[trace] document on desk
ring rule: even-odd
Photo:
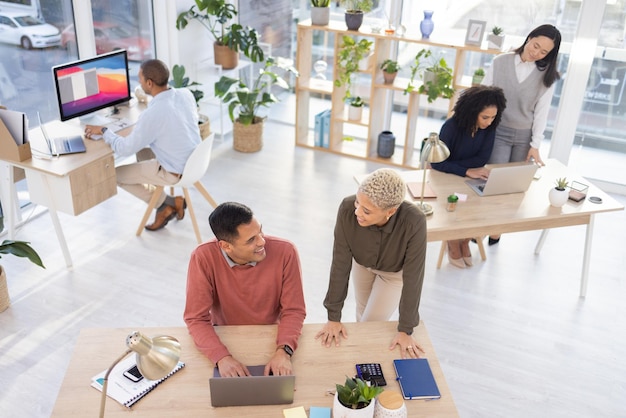
[[[17,145],[22,145],[28,142],[28,120],[25,113],[4,109],[0,109],[0,118],[9,132],[13,139]]]

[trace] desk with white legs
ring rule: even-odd
[[[624,206],[557,160],[549,159],[540,170],[540,178],[532,182],[527,192],[495,196],[481,197],[475,194],[465,182],[466,178],[429,169],[426,178],[428,183],[437,195],[436,199],[423,200],[434,208],[434,213],[427,218],[427,241],[442,241],[532,230],[543,230],[534,252],[538,254],[545,240],[548,229],[576,225],[587,225],[584,253],[581,276],[580,296],[585,297],[588,282],[589,262],[592,247],[593,223],[595,214],[605,212],[623,210]],[[548,198],[549,189],[554,188],[556,178],[566,177],[569,182],[576,181],[590,185],[586,197],[595,196],[602,198],[602,203],[596,204],[587,199],[577,203],[569,200],[562,208],[551,207]],[[446,212],[447,196],[456,193],[467,194],[467,201],[458,203],[455,212]],[[421,170],[399,172],[406,182],[421,182],[424,174]],[[419,199],[414,199],[407,193],[407,200],[419,203]],[[357,182],[366,176],[357,176]]]
[[[84,140],[88,152],[54,157],[41,158],[46,149],[40,127],[29,129],[29,136],[33,157],[24,161],[12,161],[0,160],[0,188],[9,239],[14,239],[16,224],[16,208],[13,166],[25,170],[30,198],[32,202],[48,208],[67,266],[72,267],[72,261],[58,216],[57,211],[73,215],[77,215],[113,196],[117,193],[114,157],[110,146],[103,141]],[[64,123],[56,121],[45,124],[48,134],[54,137],[60,136],[83,135],[83,128],[77,119]],[[134,104],[129,107],[123,107],[118,117],[135,120],[146,105]],[[124,134],[130,131],[131,127],[119,133]]]
[[[399,391],[399,386],[395,379],[393,360],[400,357],[398,348],[390,352],[389,343],[395,334],[397,322],[363,322],[359,323],[345,323],[349,337],[338,347],[324,348],[314,337],[324,324],[305,324],[292,361],[296,382],[294,404],[215,408],[211,406],[208,380],[212,377],[214,365],[197,350],[185,327],[136,329],[148,336],[169,335],[178,339],[182,347],[181,360],[187,365],[150,393],[130,410],[109,398],[106,404],[107,417],[219,417],[236,417],[275,418],[283,416],[282,409],[302,406],[308,411],[311,406],[332,407],[334,397],[327,391],[334,391],[336,383],[344,384],[346,376],[354,376],[356,363],[380,362],[388,385],[384,388]],[[91,378],[108,367],[125,349],[125,338],[133,329],[82,329],[56,401],[52,416],[65,418],[91,416],[98,414],[101,393],[90,386]],[[276,325],[262,325],[258,326],[221,326],[215,327],[221,339],[236,358],[249,365],[266,364],[275,351]],[[429,401],[419,400],[405,401],[410,417],[428,417],[449,418],[459,416],[425,326],[422,322],[415,330],[414,337],[424,349],[441,394],[441,399]]]

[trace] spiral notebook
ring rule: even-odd
[[[136,360],[134,355],[125,359],[115,366],[108,378],[107,395],[121,404],[129,408],[175,373],[182,369],[186,364],[182,362],[178,362],[177,366],[164,378],[157,380],[151,380],[144,378],[136,382],[124,376],[124,372],[136,365]],[[106,370],[92,378],[91,386],[102,392],[103,380]]]

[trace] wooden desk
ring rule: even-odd
[[[547,230],[551,228],[580,225],[587,225],[581,280],[580,296],[584,297],[586,293],[592,241],[594,215],[598,213],[623,210],[624,206],[557,160],[549,159],[540,170],[540,178],[532,182],[527,192],[496,196],[480,197],[465,184],[466,178],[433,170],[427,170],[426,180],[437,195],[437,199],[423,199],[427,203],[433,206],[434,213],[428,217],[427,241],[439,241],[532,230],[544,230],[535,249],[535,254],[539,253],[547,235]],[[569,182],[576,181],[589,185],[587,196],[599,196],[602,200],[601,204],[592,203],[587,199],[578,203],[569,200],[562,208],[551,207],[548,198],[549,190],[555,186],[555,179],[566,176]],[[456,211],[446,212],[447,196],[454,193],[467,194],[467,201],[458,203]],[[422,170],[400,172],[406,182],[414,181],[421,182],[423,177]],[[420,199],[414,199],[407,193],[407,199],[418,203]],[[366,176],[357,176],[357,182]]]
[[[37,127],[29,130],[29,137],[33,158],[23,161],[0,161],[1,197],[6,218],[9,239],[13,239],[15,235],[17,202],[15,202],[14,167],[22,168],[25,172],[31,202],[48,207],[67,266],[72,267],[72,261],[58,216],[57,211],[73,215],[77,215],[115,195],[117,191],[114,157],[110,146],[103,141],[84,140],[88,152],[61,156],[49,159],[36,157],[47,149],[41,129]],[[67,122],[54,121],[46,124],[47,131],[52,137],[60,136],[83,135],[83,128],[78,119]],[[135,120],[146,106],[137,104],[133,101],[131,106],[122,106],[120,114],[115,116]],[[123,135],[129,132],[132,127],[119,132]]]
[[[400,391],[395,376],[392,360],[399,357],[399,350],[389,351],[388,346],[396,328],[396,322],[345,323],[350,338],[339,347],[324,348],[313,338],[323,324],[305,324],[293,362],[296,379],[296,390],[293,404],[285,405],[213,408],[211,404],[208,381],[213,372],[213,364],[196,349],[185,327],[138,329],[149,336],[170,334],[179,340],[183,348],[181,358],[186,364],[185,368],[160,385],[132,408],[132,417],[200,417],[281,417],[283,408],[302,406],[307,410],[312,406],[332,407],[334,397],[326,392],[334,389],[337,382],[343,384],[346,377],[355,375],[355,364],[361,362],[380,362],[388,384],[386,388]],[[78,339],[52,414],[53,417],[81,417],[97,414],[101,393],[90,386],[91,377],[109,367],[113,360],[125,350],[125,338],[133,329],[83,329]],[[267,363],[275,349],[276,325],[262,326],[233,326],[217,327],[218,335],[236,357],[250,365]],[[406,401],[409,416],[459,417],[423,322],[415,331],[415,337],[425,350],[442,396],[440,400],[426,401],[416,400]],[[109,398],[106,405],[106,417],[128,416],[128,409]]]

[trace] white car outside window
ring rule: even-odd
[[[60,45],[61,37],[60,31],[52,25],[46,23],[33,16],[17,13],[6,13],[0,13],[0,42],[8,43],[18,45],[25,49],[51,47]]]

